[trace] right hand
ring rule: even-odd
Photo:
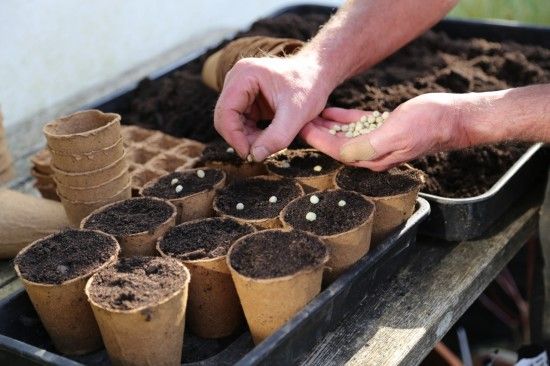
[[[262,161],[268,156],[287,147],[306,123],[318,116],[325,106],[329,94],[333,86],[327,84],[317,59],[299,54],[285,58],[246,58],[238,61],[226,76],[223,89],[216,105],[214,116],[214,126],[220,134],[237,152],[244,159],[250,153],[255,161]],[[272,119],[271,124],[263,131],[256,126],[257,122],[264,119]]]

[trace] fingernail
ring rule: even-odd
[[[340,157],[343,162],[351,162],[364,161],[371,160],[375,155],[375,150],[367,139],[359,142],[354,142],[348,143],[343,146],[340,151]]]
[[[257,146],[257,147],[252,148],[251,154],[255,162],[260,162],[264,160],[268,155],[270,155],[268,151],[265,147],[261,146]]]

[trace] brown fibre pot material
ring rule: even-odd
[[[178,262],[187,275],[184,285],[180,289],[153,306],[149,306],[128,310],[118,310],[106,308],[92,300],[90,296],[90,289],[93,279],[91,277],[86,286],[85,291],[100,329],[104,344],[112,364],[117,365],[181,365],[186,309],[190,276],[188,269]]]
[[[226,183],[226,174],[222,170],[223,178],[210,189],[205,190],[180,198],[172,199],[168,200],[175,205],[178,210],[178,214],[176,223],[178,224],[189,221],[202,218],[214,217],[213,202],[216,191],[224,187]],[[156,184],[161,177],[160,177],[146,184],[140,191],[140,195],[143,196],[143,191],[148,187]],[[187,170],[190,171],[197,171],[198,169]]]
[[[290,275],[266,279],[256,279],[241,274],[232,267],[230,258],[236,247],[241,244],[243,240],[252,235],[257,235],[253,233],[245,236],[236,241],[228,252],[226,261],[235,285],[254,343],[258,344],[280,328],[315,297],[320,294],[324,268],[329,258],[328,249],[325,259],[320,265],[302,270]],[[279,232],[280,229],[273,229]]]
[[[226,213],[220,209],[216,201],[216,197],[214,197],[213,204],[213,209],[217,216],[225,217],[233,219],[237,221],[242,224],[250,224],[260,230],[282,228],[283,225],[278,215],[275,217],[270,218],[254,219],[246,219],[237,217]],[[281,177],[265,175],[263,176],[257,176],[264,179],[273,180],[277,180]],[[305,194],[304,190],[302,186],[296,182],[297,187],[300,189],[300,197]]]
[[[54,178],[59,194],[71,201],[82,201],[86,202],[101,201],[111,197],[125,188],[130,182],[130,175],[127,171],[123,171],[116,177],[111,180],[97,186],[79,187],[71,187],[62,184]]]
[[[258,163],[254,163],[244,162],[239,166],[223,162],[218,162],[213,161],[209,162],[205,162],[205,166],[210,168],[219,169],[223,170],[227,176],[227,185],[235,181],[240,180],[247,178],[261,175],[265,175],[267,172],[264,164]]]
[[[37,185],[45,186],[48,185],[53,185],[55,189],[55,182],[52,175],[44,174],[36,170],[36,168],[32,168],[31,171],[31,175],[35,178]]]
[[[119,159],[106,166],[99,169],[85,172],[73,173],[63,171],[52,166],[52,168],[56,181],[63,185],[78,188],[83,188],[100,185],[113,179],[118,176],[123,172],[128,171],[129,164],[125,153]]]
[[[191,280],[189,290],[189,298],[187,312],[187,322],[192,332],[202,338],[223,338],[235,333],[243,323],[244,319],[242,309],[226,260],[226,255],[213,258],[208,258],[193,260],[180,260],[189,270],[191,274]],[[164,252],[161,247],[162,238],[158,240],[156,249],[163,257],[171,257]]]
[[[92,212],[97,209],[102,207],[108,204],[131,198],[131,185],[129,181],[127,186],[113,196],[104,200],[87,202],[83,201],[72,201],[62,196],[58,191],[58,195],[64,208],[70,223],[75,227],[79,227],[82,220]]]
[[[202,73],[203,80],[205,84],[218,91],[222,89],[226,74],[240,59],[250,57],[282,57],[296,53],[305,44],[299,40],[287,38],[278,38],[262,36],[255,36],[253,37],[246,37],[240,38],[229,43],[221,50],[211,56],[206,61]]]
[[[94,273],[116,261],[120,249],[117,244],[117,252],[101,266],[89,273],[59,284],[43,284],[30,281],[22,278],[18,266],[15,266],[15,271],[21,280],[28,295],[56,349],[65,354],[74,355],[82,355],[96,350],[102,347],[101,335],[92,310],[86,299],[84,289],[88,280]],[[34,244],[47,239],[56,234],[53,234],[35,242],[22,250],[19,255],[23,253]],[[115,242],[115,237],[109,236]]]
[[[177,209],[173,204],[165,200],[153,197],[147,197],[149,199],[165,203],[173,209],[171,216],[152,230],[132,234],[122,235],[114,235],[121,247],[121,256],[134,256],[138,255],[147,256],[152,256],[157,255],[156,246],[157,240],[165,234],[171,227],[175,226],[176,221]],[[122,202],[116,202],[93,211],[92,213],[82,220],[80,227],[84,229],[92,216],[97,215]],[[131,198],[128,200],[137,199],[135,198]]]
[[[55,184],[45,185],[40,185],[35,183],[34,186],[40,193],[42,197],[49,200],[60,201],[60,199],[57,193],[57,189]]]
[[[33,242],[43,237],[57,232],[70,226],[63,207],[60,203],[50,200],[32,196],[11,190],[4,189],[0,191],[0,259],[13,258],[23,248]]]
[[[51,154],[48,148],[46,148],[41,150],[30,158],[31,163],[35,171],[41,174],[52,175],[53,171],[51,165]]]
[[[104,113],[98,110],[85,110],[55,120],[46,124],[43,130],[46,137],[49,148],[59,153],[70,154],[83,154],[93,151],[105,149],[113,145],[121,139],[121,134],[120,115],[113,113]]]
[[[324,281],[329,284],[339,277],[342,273],[368,253],[371,245],[371,241],[374,219],[376,215],[376,207],[375,203],[372,199],[362,196],[368,201],[372,203],[375,207],[374,211],[358,226],[350,230],[337,234],[317,237],[322,239],[329,248],[330,254],[330,258],[327,264],[327,270],[324,276]],[[284,216],[289,205],[281,212],[280,218],[284,228],[293,229],[291,225],[284,220]]]
[[[80,154],[71,154],[59,153],[52,149],[50,150],[52,157],[52,165],[59,170],[71,173],[79,173],[91,171],[103,168],[110,165],[114,162],[119,160],[124,154],[124,146],[122,138],[121,138],[111,146],[97,150],[87,152]]]

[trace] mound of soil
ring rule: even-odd
[[[446,33],[429,31],[387,59],[371,69],[346,81],[333,92],[329,99],[329,105],[370,110],[392,110],[402,103],[418,95],[431,92],[479,92],[533,84],[550,82],[550,49],[511,42],[496,43],[481,39],[451,39]],[[178,136],[185,136],[204,141],[211,141],[219,138],[213,127],[213,111],[218,95],[201,82],[200,73],[205,58],[228,42],[222,43],[169,76],[155,81],[144,80],[134,93],[127,110],[123,112],[123,122],[140,124]],[[477,159],[499,160],[499,168],[496,174],[479,173],[459,160],[447,159],[447,152],[425,158],[435,164],[431,170],[442,170],[442,174],[432,175],[428,192],[451,197],[476,195],[489,189],[517,158],[516,150],[523,151],[523,145],[509,144],[476,147],[467,154]],[[236,37],[261,35],[294,38],[306,40],[315,35],[321,25],[329,19],[325,14],[309,14],[304,16],[284,15],[255,22],[248,31],[239,33]],[[462,171],[464,175],[484,177],[449,181],[444,177],[454,171]],[[424,159],[420,159],[416,165],[422,167]]]
[[[204,163],[209,162],[218,162],[227,163],[233,165],[238,166],[242,165],[245,161],[239,157],[238,153],[232,152],[228,152],[227,150],[230,146],[224,141],[217,141],[207,145],[204,150],[201,157],[200,162],[204,164]]]
[[[196,173],[196,171],[180,172],[176,172],[168,174],[160,178],[156,183],[146,187],[143,191],[143,195],[167,199],[175,199],[184,197],[210,189],[214,189],[212,188],[223,179],[223,175],[222,171],[215,169],[204,168],[205,176],[201,179]],[[172,181],[178,178],[178,182],[173,185]],[[175,191],[178,186],[182,187],[179,192]]]
[[[47,284],[58,284],[91,273],[102,265],[114,255],[118,246],[117,242],[111,237],[101,233],[85,230],[71,230],[61,232],[41,241],[16,257],[15,262],[23,278],[33,282]]]
[[[242,239],[236,243],[230,254],[231,266],[242,275],[254,278],[274,278],[293,274],[301,270],[318,266],[325,260],[328,250],[324,243],[315,236],[298,231],[267,230],[259,232]]]
[[[322,153],[314,151],[292,150],[286,150],[286,151],[275,156],[266,161],[266,165],[270,171],[278,175],[288,177],[309,177],[327,174],[334,171],[340,167],[341,163]],[[317,166],[321,167],[321,170],[317,171],[313,168]]]
[[[336,182],[339,188],[358,192],[367,196],[374,197],[378,197],[389,196],[409,192],[422,184],[418,175],[411,171],[404,171],[397,168],[393,168],[384,172],[375,172],[365,168],[345,167],[336,175]]]

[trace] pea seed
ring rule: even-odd
[[[345,200],[341,200],[338,202],[338,206],[340,207],[344,207],[346,205],[346,201]]]
[[[319,203],[319,197],[315,195],[312,195],[310,198],[310,203],[315,204]]]
[[[381,115],[379,111],[374,111],[372,115],[374,118],[375,116],[375,118],[380,116]]]
[[[203,178],[205,177],[205,173],[204,170],[200,169],[196,171],[196,173],[199,178]]]
[[[269,198],[269,202],[271,203],[275,203],[277,202],[277,198],[276,196],[272,196]]]
[[[322,169],[323,168],[319,165],[317,165],[312,169],[316,172],[320,172]]]
[[[171,180],[171,185],[174,185],[178,183],[180,181],[176,178],[175,178]]]
[[[308,212],[306,215],[306,220],[311,221],[315,221],[317,217],[317,215],[313,212]]]
[[[228,153],[234,153],[235,151],[232,147],[228,147],[226,151]]]
[[[244,204],[239,202],[239,203],[236,204],[236,209],[239,210],[243,210],[244,208]]]
[[[182,185],[178,185],[177,187],[176,185],[175,191],[176,193],[180,193],[183,189]]]

